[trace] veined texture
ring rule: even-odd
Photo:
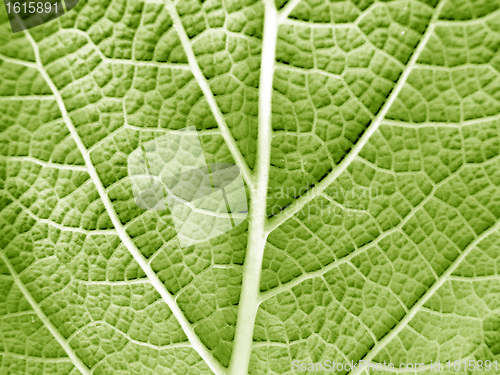
[[[5,7],[0,7],[0,374],[119,374],[232,375],[293,374],[297,364],[369,362],[425,365],[418,374],[433,374],[431,362],[500,361],[500,0],[205,0],[82,0],[64,16],[32,29],[12,34]],[[185,241],[177,237],[183,211],[173,214],[165,203],[152,209],[138,205],[128,163],[133,158],[142,169],[146,162],[141,151],[181,131],[199,140],[199,167],[235,165],[245,186],[247,201],[240,220],[225,221],[216,235],[193,236],[193,218]],[[462,365],[457,372],[445,366],[440,374],[473,375],[498,373],[496,366],[471,369]],[[337,372],[354,375],[373,375],[379,371],[359,368]],[[227,213],[219,201],[216,210]],[[398,374],[418,373],[404,369]]]

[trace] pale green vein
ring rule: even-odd
[[[475,276],[468,277],[466,276],[462,276],[452,275],[448,278],[451,280],[459,282],[473,283],[477,282],[478,283],[488,281],[495,281],[499,283],[500,283],[500,275],[495,275]]]
[[[419,309],[423,312],[427,313],[431,315],[435,315],[441,317],[441,318],[448,317],[448,316],[460,319],[468,319],[478,321],[482,323],[482,317],[473,316],[461,315],[457,313],[451,312],[444,312],[433,310],[427,307],[423,306]]]
[[[441,288],[445,282],[449,281],[449,278],[456,269],[461,263],[484,239],[493,234],[497,234],[500,228],[500,221],[485,231],[467,246],[462,253],[458,256],[419,300],[412,307],[402,320],[381,340],[371,349],[363,359],[366,361],[370,361],[390,342],[399,335],[399,334],[409,323],[421,309],[426,302]],[[361,373],[359,369],[351,374],[353,375],[358,375]]]
[[[377,242],[382,239],[386,238],[392,234],[400,232],[404,230],[404,226],[410,221],[418,211],[425,208],[425,206],[430,200],[435,199],[434,195],[439,188],[446,185],[451,179],[457,178],[457,176],[469,166],[463,165],[453,174],[451,174],[438,183],[434,185],[432,189],[426,197],[420,201],[417,205],[412,208],[411,212],[394,227],[384,232],[376,242],[370,242],[364,245],[342,258],[341,258],[318,270],[303,274],[289,282],[261,293],[260,303],[279,294],[284,292],[288,292],[295,286],[300,284],[305,280],[321,276],[331,270],[338,267],[339,265],[344,264],[351,260],[355,257],[365,252],[369,249],[377,246]]]
[[[83,158],[88,169],[88,172],[99,194],[109,216],[121,240],[145,273],[154,287],[162,297],[180,324],[193,347],[216,374],[221,374],[225,373],[225,369],[205,346],[195,333],[193,327],[177,304],[175,300],[155,273],[145,257],[136,246],[127,233],[121,222],[103,185],[92,162],[89,154],[67,111],[62,98],[56,87],[41,62],[38,47],[36,43],[30,34],[26,31],[26,36],[32,46],[35,53],[38,69],[52,91],[55,97],[65,123],[73,138]]]
[[[52,358],[42,357],[38,357],[9,352],[0,352],[0,356],[1,355],[8,357],[11,357],[22,360],[29,361],[33,361],[45,363],[71,363],[71,359],[68,357]]]
[[[91,371],[76,354],[72,347],[69,344],[69,343],[47,316],[21,280],[18,274],[15,270],[10,261],[3,252],[0,252],[0,257],[8,269],[16,285],[21,291],[26,299],[28,301],[38,317],[62,347],[70,358],[72,362],[83,375],[91,375]]]
[[[470,19],[462,20],[439,19],[437,22],[441,27],[441,25],[448,26],[455,26],[459,27],[473,25],[479,25],[477,24],[483,25],[487,22],[484,21],[496,21],[500,15],[500,9],[497,10],[486,15],[482,17],[475,17]]]
[[[291,0],[279,11],[278,18],[279,16],[278,21],[280,24],[285,22],[285,21],[289,15],[293,10],[300,2],[302,0]]]
[[[3,96],[0,92],[0,102],[3,101],[15,101],[36,100],[55,100],[53,96],[51,95],[17,95]]]
[[[117,233],[114,229],[94,230],[89,230],[78,227],[69,227],[49,219],[42,218],[35,214],[30,208],[25,205],[18,199],[11,194],[8,190],[4,190],[3,193],[8,195],[12,201],[19,205],[24,212],[39,224],[44,224],[58,229],[62,231],[72,232],[76,233],[80,233],[88,236],[107,235],[116,235]]]
[[[397,127],[404,127],[411,128],[417,130],[420,128],[430,127],[435,128],[445,127],[452,128],[462,128],[468,126],[470,126],[487,123],[491,123],[500,120],[500,113],[495,115],[474,119],[460,121],[455,123],[451,122],[428,122],[416,123],[399,121],[387,119],[384,119],[382,124]]]
[[[266,226],[266,230],[270,232],[294,215],[309,202],[318,196],[339,176],[345,171],[367,143],[371,137],[378,129],[383,122],[386,115],[394,102],[405,85],[412,70],[416,64],[420,55],[434,31],[436,22],[445,1],[442,1],[437,7],[433,16],[417,48],[384,105],[380,110],[377,115],[351,150],[343,160],[323,179],[306,193],[294,201],[282,211],[269,219]]]
[[[200,68],[187,33],[183,26],[181,19],[174,4],[171,0],[165,0],[165,5],[172,19],[175,31],[177,32],[186,55],[192,72],[205,97],[213,115],[215,118],[228,148],[236,164],[239,168],[245,181],[248,185],[252,185],[253,181],[250,170],[232,134],[218,105],[207,80]]]
[[[186,70],[190,70],[189,65],[184,63],[173,63],[163,62],[155,60],[150,61],[148,60],[136,60],[133,53],[131,59],[107,57],[102,51],[99,46],[93,41],[87,33],[81,30],[77,29],[70,29],[66,32],[61,33],[62,35],[67,34],[75,34],[83,36],[86,40],[88,45],[93,51],[97,53],[103,62],[107,63],[116,64],[120,64],[136,66],[149,66],[157,68],[165,68]],[[65,55],[66,58],[71,55]],[[77,52],[73,52],[74,55]]]
[[[179,132],[176,130],[165,128],[156,127],[152,128],[148,127],[141,127],[129,124],[125,124],[122,128],[143,132],[149,132],[147,131],[154,132],[175,133]],[[183,130],[183,134],[188,135],[196,135],[201,137],[206,136],[217,135],[221,135],[221,131],[217,127],[212,129],[208,129],[204,130],[196,131]]]
[[[238,308],[237,322],[232,355],[230,360],[229,371],[231,375],[244,375],[248,373],[254,327],[259,304],[259,289],[264,251],[267,238],[265,230],[266,208],[270,166],[272,131],[272,105],[274,72],[278,26],[278,13],[272,0],[265,0],[264,4],[265,8],[259,91],[258,136],[255,175],[254,174],[255,184],[251,185],[250,194],[249,227],[248,232],[247,249],[244,262],[242,286]]]
[[[34,68],[36,69],[36,63],[30,61],[26,61],[21,59],[15,58],[9,56],[3,55],[5,54],[0,53],[0,60],[2,60],[11,63],[21,65],[23,65],[27,67]]]
[[[26,162],[30,162],[41,166],[49,168],[53,168],[61,170],[65,170],[76,171],[87,172],[87,168],[82,165],[75,165],[55,163],[50,161],[44,161],[40,159],[34,157],[28,156],[20,156],[18,157],[8,157],[8,161]]]

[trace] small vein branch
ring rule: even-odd
[[[8,191],[6,190],[3,192],[14,202],[21,207],[22,210],[29,216],[38,223],[49,225],[62,231],[66,231],[70,232],[79,233],[89,236],[96,235],[116,235],[116,231],[114,229],[94,230],[89,230],[78,227],[69,227],[49,219],[42,218],[35,214],[31,209],[21,202],[21,200],[17,198]]]
[[[34,298],[30,293],[22,281],[7,257],[2,253],[0,251],[0,257],[7,267],[16,285],[21,291],[26,299],[28,301],[38,317],[44,324],[65,351],[72,361],[72,362],[83,375],[90,375],[91,371],[76,354],[75,352],[66,339],[59,331],[56,327],[45,314]]]
[[[270,232],[276,228],[303,208],[309,202],[318,196],[340,176],[357,156],[368,142],[372,135],[376,132],[407,81],[410,74],[413,68],[417,63],[418,59],[434,30],[443,1],[437,7],[433,16],[420,42],[406,67],[397,82],[386,102],[358,141],[344,159],[336,166],[332,170],[327,176],[305,194],[295,200],[280,213],[268,219],[266,230]]]
[[[252,187],[253,181],[250,169],[243,157],[233,136],[232,135],[228,126],[211,90],[207,80],[200,68],[188,36],[183,26],[179,15],[174,4],[171,0],[166,0],[165,5],[173,21],[174,27],[180,39],[184,50],[187,56],[189,65],[193,74],[205,97],[221,131],[222,136],[236,164],[242,172],[242,175],[248,185]]]
[[[296,6],[298,5],[301,0],[291,0],[280,10],[279,15],[279,23],[283,23]]]
[[[54,358],[46,357],[38,357],[34,356],[26,355],[10,352],[2,351],[4,352],[0,352],[0,355],[5,356],[11,357],[22,360],[29,361],[34,361],[46,363],[65,363],[70,362],[70,358],[64,357],[58,357]]]
[[[17,157],[8,157],[7,160],[12,161],[25,162],[25,161],[34,163],[43,167],[52,168],[61,170],[80,171],[87,172],[87,167],[80,165],[75,165],[55,163],[50,161],[44,161],[40,159],[34,157],[28,156],[19,156]]]
[[[20,59],[8,56],[1,53],[0,54],[0,60],[15,64],[23,65],[27,67],[34,68],[36,68],[36,64],[33,62]]]
[[[489,236],[497,232],[500,228],[500,221],[485,231],[466,247],[462,253],[456,258],[446,270],[427,291],[420,299],[409,311],[401,321],[381,340],[373,347],[363,359],[368,362],[372,360],[378,353],[385,346],[391,341],[402,331],[421,309],[424,305],[446,281],[449,281],[451,275],[461,263],[471,252],[476,246]],[[358,375],[362,372],[359,369],[350,374],[352,375]]]
[[[181,326],[192,346],[205,361],[215,374],[225,374],[225,369],[204,345],[196,334],[192,325],[185,316],[173,297],[166,288],[162,281],[158,277],[144,256],[136,246],[127,233],[118,216],[91,160],[90,155],[75,127],[64,104],[62,97],[41,62],[38,47],[36,43],[30,34],[27,31],[25,34],[32,46],[35,54],[37,67],[40,73],[47,83],[54,95],[65,123],[83,158],[89,174],[99,194],[109,216],[122,242],[134,258],[149,279],[151,283],[166,303]]]

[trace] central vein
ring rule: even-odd
[[[265,1],[265,10],[259,92],[258,137],[256,165],[254,173],[254,183],[250,188],[249,230],[248,234],[247,249],[243,271],[243,280],[238,309],[238,315],[232,355],[228,371],[232,375],[244,375],[248,374],[248,368],[252,346],[252,337],[259,303],[260,279],[264,250],[267,238],[266,225],[266,204],[270,165],[272,132],[271,120],[272,116],[272,103],[273,81],[278,24],[278,13],[272,1]]]

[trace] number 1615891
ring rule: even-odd
[[[484,361],[480,360],[464,360],[460,361],[458,360],[453,362],[447,361],[446,363],[448,367],[448,371],[459,371],[463,370],[468,371],[489,371],[494,370],[498,373],[498,360],[492,361],[488,360]]]
[[[27,2],[21,3],[17,2],[11,3],[6,3],[8,13],[19,13],[23,12],[25,14],[32,13],[30,14],[37,13],[58,13],[58,6],[57,2],[53,4],[49,2]]]

